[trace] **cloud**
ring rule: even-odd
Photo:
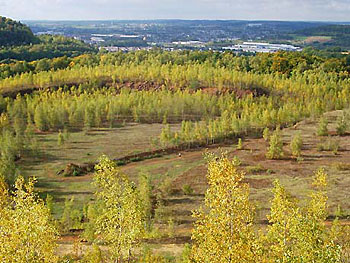
[[[0,14],[18,19],[79,19],[84,20],[91,19],[153,19],[172,18],[195,19],[244,19],[255,20],[259,19],[280,20],[322,20],[349,21],[350,0],[12,0],[8,1],[0,0]]]

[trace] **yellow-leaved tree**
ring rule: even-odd
[[[254,209],[249,200],[249,188],[247,184],[243,183],[244,173],[238,171],[235,165],[224,155],[218,158],[211,154],[207,155],[208,163],[208,171],[207,176],[209,187],[205,196],[205,206],[194,212],[194,216],[197,220],[195,223],[192,235],[193,244],[191,254],[191,262],[206,263],[223,262],[227,263],[246,262],[257,262],[257,253],[260,249],[253,228]]]
[[[94,182],[98,189],[96,193],[97,198],[104,204],[101,212],[96,221],[97,234],[108,244],[112,262],[121,262],[126,258],[130,259],[132,249],[139,241],[142,236],[144,228],[143,216],[140,198],[136,186],[130,181],[126,175],[120,172],[115,162],[109,159],[105,156],[102,156],[99,163],[95,166],[96,172],[94,178]]]
[[[57,230],[54,225],[50,212],[42,200],[38,198],[34,191],[34,185],[35,181],[33,178],[26,183],[22,176],[15,181],[15,189],[11,195],[8,193],[2,180],[0,180],[0,212],[0,262],[13,263],[50,263],[57,262],[57,256],[54,254],[56,246],[56,241],[58,234]]]
[[[263,254],[270,262],[316,262],[320,263],[333,262],[340,262],[341,254],[341,247],[337,245],[336,240],[337,233],[334,232],[335,228],[330,229],[326,227],[325,222],[327,214],[327,194],[326,190],[327,184],[327,176],[323,169],[319,169],[315,174],[313,185],[314,189],[309,196],[309,200],[305,206],[300,206],[295,198],[294,199],[278,181],[275,182],[273,191],[274,197],[272,201],[271,212],[268,217],[270,224],[268,228],[267,234],[264,238],[265,250]]]

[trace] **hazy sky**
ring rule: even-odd
[[[127,19],[171,19],[175,18],[184,19],[240,19],[253,20],[257,19],[272,20],[299,20],[350,21],[350,0],[0,0],[0,15],[9,17],[20,20],[88,20]]]

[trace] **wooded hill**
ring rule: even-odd
[[[19,22],[13,20],[9,18],[3,17],[0,16],[0,46],[15,46],[29,44],[39,43],[39,39],[36,37],[34,35],[29,27]]]

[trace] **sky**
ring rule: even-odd
[[[212,19],[245,20],[287,20],[310,21],[339,21],[350,22],[350,0],[0,0],[0,15],[12,18],[18,20],[106,20],[151,19]]]

